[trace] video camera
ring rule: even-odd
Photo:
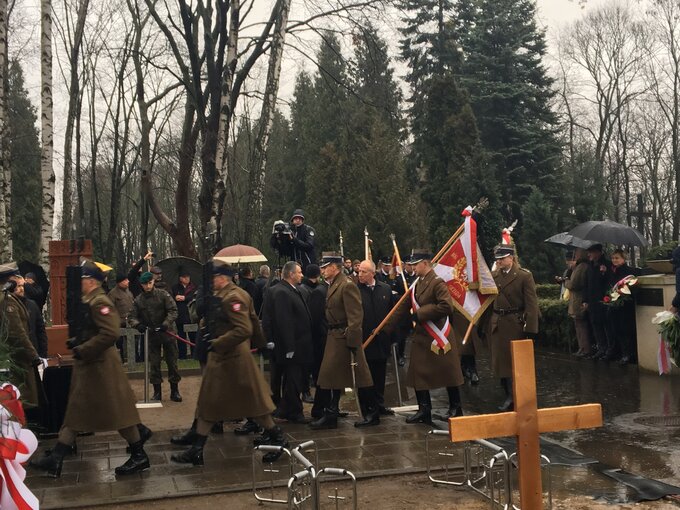
[[[294,246],[293,238],[294,234],[289,223],[284,222],[281,220],[274,221],[274,223],[270,240],[270,244],[271,248],[277,251],[280,257],[284,257],[288,258],[293,256]]]
[[[282,221],[283,220],[276,220],[273,225],[272,234],[279,235],[292,235],[293,233],[290,224]]]

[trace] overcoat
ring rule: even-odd
[[[446,387],[461,386],[464,382],[461,367],[457,341],[452,326],[447,337],[452,348],[445,354],[432,352],[431,347],[433,339],[424,327],[424,323],[431,320],[440,328],[444,325],[446,318],[451,316],[454,312],[454,306],[445,282],[432,270],[423,277],[418,279],[415,286],[415,298],[420,307],[413,316],[417,324],[412,335],[410,358],[407,374],[406,383],[417,390],[426,390]],[[402,302],[387,324],[388,331],[395,328],[401,319],[408,314],[413,302],[410,296]]]
[[[317,385],[325,389],[342,389],[353,385],[351,366],[351,349],[354,350],[356,364],[355,371],[357,388],[373,386],[373,382],[362,346],[362,331],[363,311],[359,289],[347,276],[341,273],[337,275],[328,288],[326,300],[326,315],[328,330],[324,354],[319,373]]]
[[[38,405],[38,383],[35,370],[32,363],[37,358],[38,354],[29,337],[29,331],[28,312],[24,304],[16,297],[10,294],[0,293],[0,312],[5,316],[0,318],[6,323],[8,337],[7,338],[8,345],[13,349],[13,361],[23,372],[11,381],[20,389],[22,403],[30,408]]]
[[[208,354],[206,367],[204,371],[197,404],[197,416],[205,421],[212,422],[242,418],[246,416],[255,418],[271,413],[275,408],[270,396],[269,388],[256,364],[250,351],[251,337],[262,337],[261,331],[255,332],[254,328],[260,327],[254,312],[252,299],[247,292],[230,282],[224,288],[214,291],[221,302],[220,315],[212,318],[218,337],[211,340],[211,350]]]
[[[521,268],[515,263],[507,272],[497,269],[493,274],[499,293],[492,307],[487,333],[491,352],[492,368],[495,376],[501,378],[512,377],[512,363],[510,345],[512,341],[526,338],[528,334],[534,334],[538,332],[539,311],[534,280],[530,271]]]
[[[116,309],[102,288],[100,287],[93,290],[82,298],[83,303],[88,305],[89,314],[86,318],[83,333],[84,342],[74,349],[81,359],[76,359],[74,363],[68,402],[64,424],[73,431],[84,432],[110,431],[123,429],[141,423],[135,404],[136,400],[124,370],[115,344],[119,336],[120,319]]]
[[[265,307],[262,313],[270,316],[262,319],[267,323],[271,331],[271,337],[275,344],[276,359],[278,363],[287,364],[293,363],[302,364],[310,364],[313,360],[312,327],[311,316],[304,297],[300,289],[294,287],[286,281],[282,281],[278,285],[271,287],[268,298],[270,306]],[[293,351],[293,357],[289,359],[286,354]]]

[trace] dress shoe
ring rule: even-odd
[[[284,419],[289,423],[302,424],[307,424],[311,422],[312,421],[311,419],[306,417],[302,414],[294,416],[288,416]]]
[[[196,430],[196,420],[194,420],[189,430],[184,433],[180,435],[174,436],[171,437],[170,441],[172,444],[185,446],[192,445],[197,435]]]
[[[176,384],[171,383],[170,385],[171,389],[170,399],[175,402],[182,402],[182,398],[180,393],[179,392],[178,388],[178,384],[174,383]]]
[[[149,469],[150,465],[149,459],[143,447],[145,442],[141,440],[134,443],[130,444],[131,456],[125,463],[120,466],[115,468],[115,475],[128,475],[138,473],[147,469]]]
[[[42,458],[34,460],[32,458],[29,464],[30,466],[43,471],[47,471],[47,473],[56,478],[60,477],[63,465],[64,457],[72,452],[71,446],[58,441],[54,448],[48,453],[46,451]]]
[[[322,417],[317,420],[313,421],[309,424],[310,428],[314,430],[333,429],[337,428],[337,422],[339,414],[337,410],[329,409],[325,409]]]
[[[195,466],[204,464],[203,452],[205,444],[207,440],[207,436],[202,436],[196,433],[192,446],[188,449],[178,454],[174,454],[171,456],[171,460],[178,463],[187,464],[192,464]]]
[[[423,423],[432,425],[431,407],[426,405],[419,405],[418,411],[414,414],[406,418],[406,423],[411,424],[419,423]]]
[[[402,355],[400,358],[399,356],[398,363],[399,367],[404,367],[405,365],[405,359]]]
[[[379,419],[380,414],[379,410],[373,411],[375,412],[365,414],[363,419],[354,423],[354,426],[357,428],[367,427],[371,426],[375,426],[380,424],[380,417]]]
[[[499,411],[503,412],[507,412],[515,410],[514,409],[514,403],[513,398],[510,396],[506,398],[502,405],[498,407]]]
[[[162,393],[161,384],[153,384],[154,393],[153,394],[151,398],[151,400],[157,401],[161,401],[162,399]]]
[[[314,402],[314,398],[308,390],[307,392],[303,393],[302,398],[301,400],[305,403],[309,403],[313,404]]]
[[[622,366],[626,365],[630,363],[630,357],[628,356],[623,356],[618,362],[618,364]]]
[[[272,428],[266,429],[263,435],[267,437],[267,442],[263,444],[271,446],[279,446],[283,448],[288,448],[289,444],[285,437],[283,430],[279,426],[275,426]],[[274,462],[280,458],[284,450],[280,450],[276,452],[266,452],[262,459],[264,463],[270,463]]]
[[[460,406],[456,407],[450,407],[447,412],[444,416],[447,419],[455,417],[459,417],[463,416],[463,412],[462,408]]]
[[[251,433],[259,434],[263,429],[255,422],[249,419],[248,419],[243,426],[235,428],[233,432],[237,435],[247,435]]]
[[[395,414],[394,410],[390,408],[382,406],[380,406],[379,409],[379,414],[382,416],[390,416]]]

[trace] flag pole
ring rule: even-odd
[[[403,265],[398,248],[396,241],[396,237],[394,234],[390,234],[390,238],[391,238],[394,249],[394,253],[395,253],[400,271],[401,278],[403,283],[405,293],[408,293],[408,285],[405,278],[404,272]]]
[[[405,292],[382,321],[373,331],[369,337],[365,340],[362,346],[364,350],[374,339],[380,332],[391,317],[410,294],[410,292]],[[436,263],[446,252],[450,247],[463,233],[465,227],[465,223],[464,221],[445,244],[433,258],[432,263]],[[483,197],[473,209],[479,210],[485,208],[488,204],[488,199]],[[367,236],[367,230],[365,232]]]

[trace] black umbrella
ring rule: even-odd
[[[50,285],[47,275],[44,270],[40,265],[27,261],[23,261],[18,263],[18,267],[21,274],[24,276],[28,273],[33,273],[35,276],[35,281],[37,285],[41,288],[44,293],[45,299],[49,295],[49,291]]]
[[[187,271],[192,281],[198,286],[202,280],[203,274],[203,265],[198,261],[192,258],[177,256],[179,257],[170,257],[160,261],[155,265],[163,271],[162,280],[170,287],[176,285],[179,281],[180,272]]]
[[[648,246],[648,242],[639,231],[629,226],[608,220],[602,221],[589,221],[581,224],[572,229],[568,234],[586,240],[602,243],[607,243],[616,245],[637,246]]]
[[[544,241],[546,243],[568,248],[579,248],[586,249],[595,243],[595,242],[586,240],[576,237],[572,235],[567,232],[561,232],[563,233],[556,234],[550,237]]]

